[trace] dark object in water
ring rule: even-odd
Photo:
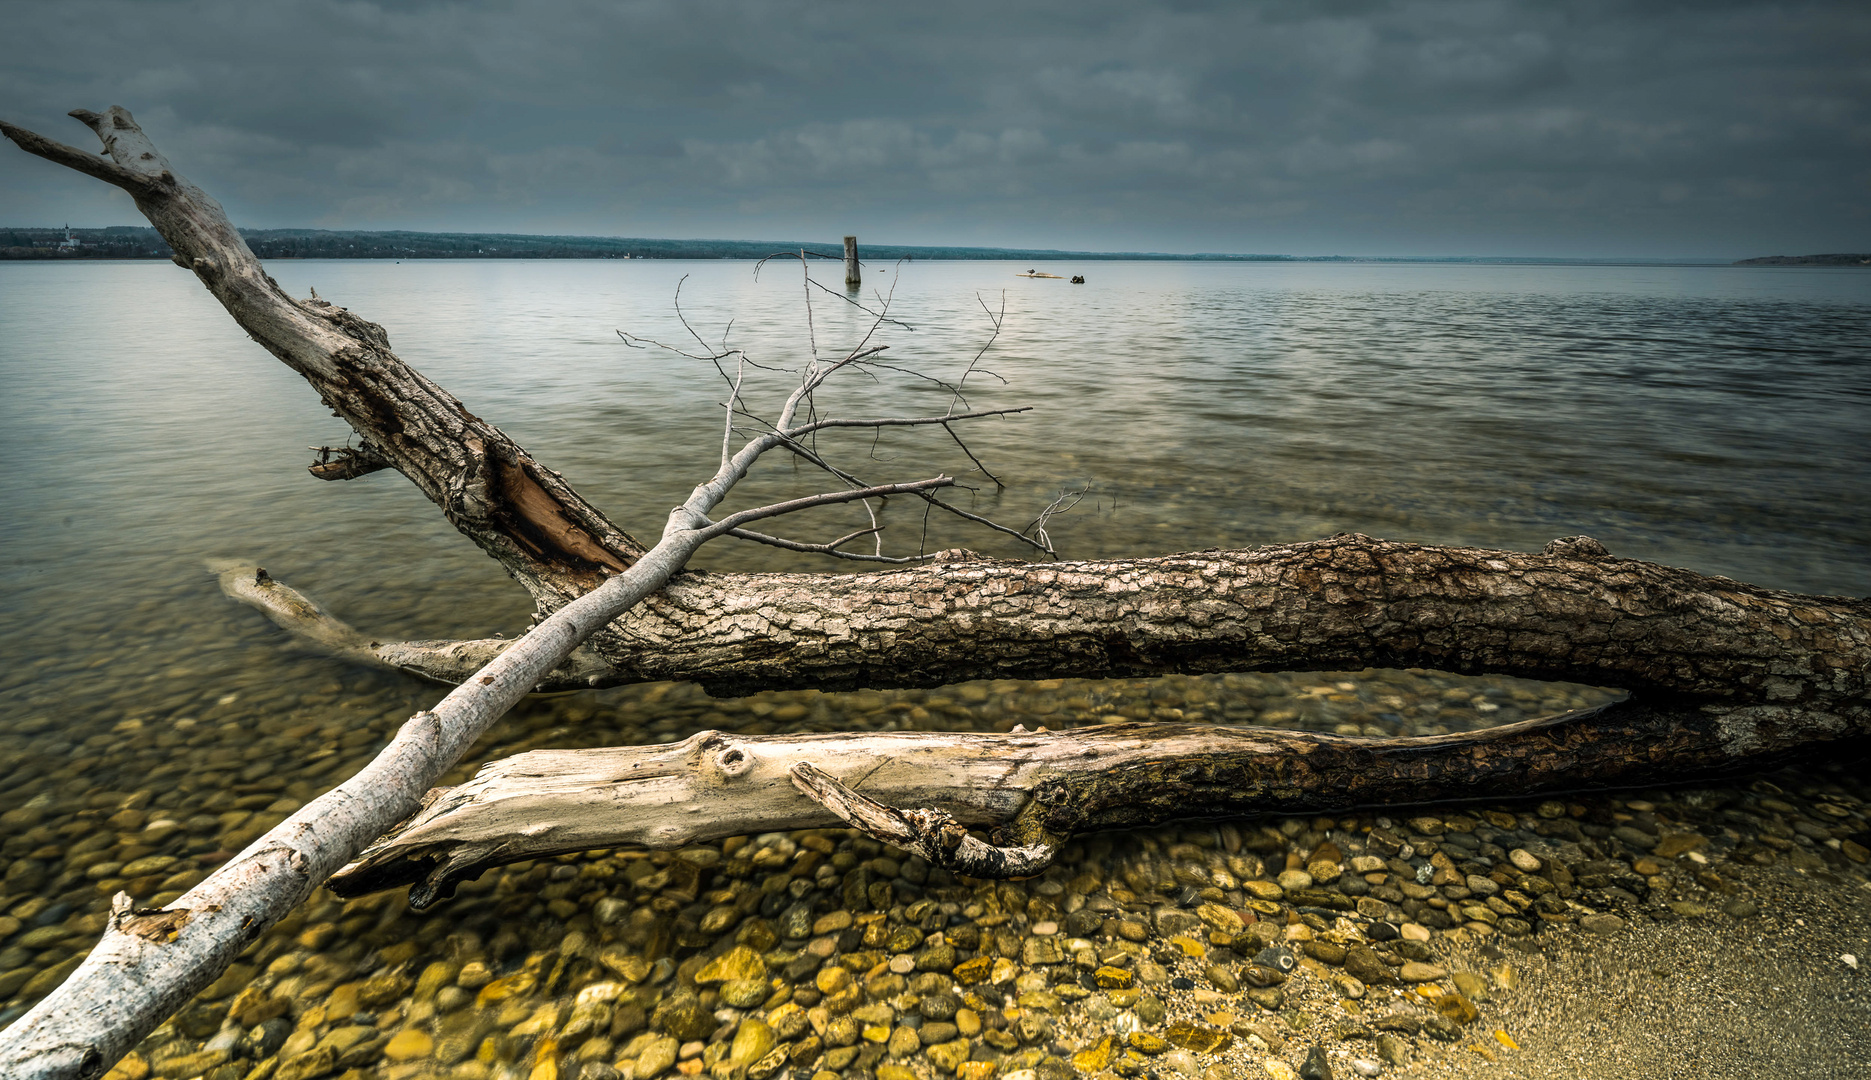
[[[1085,284],[1085,278],[1081,275],[1075,275],[1070,279],[1070,283],[1077,284]]]

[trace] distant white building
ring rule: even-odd
[[[70,228],[69,223],[65,225],[65,239],[57,246],[75,250],[81,246],[79,241],[75,236]]]

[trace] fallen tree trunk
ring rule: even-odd
[[[328,887],[344,896],[409,885],[411,905],[424,909],[492,866],[561,853],[620,846],[675,847],[734,835],[850,824],[879,835],[879,824],[829,805],[825,790],[861,793],[886,808],[929,808],[966,826],[999,826],[1002,846],[1034,851],[1015,867],[957,858],[934,841],[939,824],[918,823],[879,838],[922,853],[934,864],[977,876],[1016,876],[1043,871],[1059,844],[1074,834],[1106,828],[1265,812],[1308,813],[1364,806],[1494,799],[1579,786],[1582,776],[1601,786],[1638,786],[1754,766],[1821,736],[1871,732],[1871,709],[1859,704],[1833,712],[1799,708],[1625,702],[1463,734],[1393,739],[1194,725],[1122,724],[1054,733],[838,733],[749,737],[711,730],[670,745],[528,752],[491,763],[466,784],[429,793],[421,812],[333,877]],[[802,766],[836,782],[800,798]]]
[[[1787,593],[1610,555],[1590,538],[1557,539],[1540,554],[1418,545],[1347,534],[1306,544],[1093,562],[1028,563],[972,559],[864,575],[686,574],[597,634],[580,664],[555,673],[542,690],[658,680],[695,681],[722,695],[765,689],[928,686],[979,678],[1119,677],[1228,671],[1420,667],[1579,682],[1714,701],[1813,704],[1864,700],[1871,657],[1871,601]],[[500,639],[460,642],[370,642],[290,588],[234,574],[223,587],[311,641],[350,641],[345,654],[453,683],[508,644]]]

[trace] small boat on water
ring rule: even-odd
[[[1029,269],[1026,273],[1017,273],[1016,276],[1027,278],[1046,279],[1062,279],[1061,275],[1043,273],[1033,269]]]

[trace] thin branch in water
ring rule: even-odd
[[[725,468],[732,458],[732,439],[735,431],[734,418],[738,410],[745,370],[744,357],[742,364],[738,366],[729,399],[724,406],[726,415],[721,454],[721,466]]]
[[[872,428],[939,425],[946,427],[953,422],[988,417],[1014,415],[1033,410],[1032,405],[1006,409],[980,410],[967,413],[932,417],[897,417],[862,419],[843,419],[833,418],[814,422],[789,430],[788,435],[795,436],[812,431],[834,428]]]
[[[1051,865],[1058,845],[1048,842],[1018,847],[1002,847],[989,844],[970,835],[966,827],[946,811],[935,809],[899,810],[865,797],[808,762],[797,762],[789,771],[795,787],[849,824],[877,840],[919,854],[932,865],[970,876],[1004,878],[1037,875]]]
[[[878,554],[863,554],[838,550],[840,545],[858,537],[880,533],[882,526],[858,531],[825,544],[810,544],[742,529],[732,530],[725,535],[799,552],[820,554],[855,561],[892,564],[911,564],[929,561],[934,555],[919,554],[915,556],[893,557],[881,555],[881,544]]]
[[[1023,532],[1009,528],[990,519],[964,510],[925,492],[919,492],[918,495],[934,505],[954,515],[1015,538],[1051,557],[1056,557],[1056,553],[1048,543],[1027,535]]]
[[[990,479],[1000,488],[1004,489],[1006,485],[984,465],[960,437],[953,430],[948,423],[943,423],[943,428],[955,443],[969,458],[976,465],[977,469]]]
[[[808,249],[800,249],[796,251],[778,252],[761,258],[755,263],[754,272],[756,283],[760,271],[766,262],[776,259],[789,259],[807,256],[843,262],[843,255],[830,255],[812,251]]]
[[[675,292],[673,303],[674,309],[683,326],[697,342],[704,351],[708,351],[710,347],[688,321],[680,306],[680,292],[689,275],[684,274],[679,280]]]
[[[1006,292],[1002,289],[1001,298],[1001,307],[998,314],[988,307],[977,292],[977,300],[993,326],[993,332],[971,360],[955,387],[955,396],[950,405],[951,411],[956,403],[967,404],[964,394],[965,384],[971,374],[980,373],[990,375],[1006,385],[1007,380],[996,373],[978,367],[980,360],[995,343],[1004,326]]]
[[[1090,486],[1074,491],[1063,493],[1045,508],[1023,532],[1032,532],[1048,551],[1052,551],[1052,543],[1046,529],[1046,525],[1052,517],[1068,512],[1076,506],[1090,492]]]
[[[812,284],[824,292],[842,300],[882,321],[887,322],[914,333],[915,328],[907,323],[881,314],[867,307],[843,293],[831,289],[813,280]]]
[[[921,493],[932,489],[955,485],[952,477],[938,476],[927,480],[883,485],[850,491],[829,492],[738,512],[718,521],[710,522],[694,530],[704,540],[725,534],[751,521],[792,513],[819,506],[844,503],[898,493]]]

